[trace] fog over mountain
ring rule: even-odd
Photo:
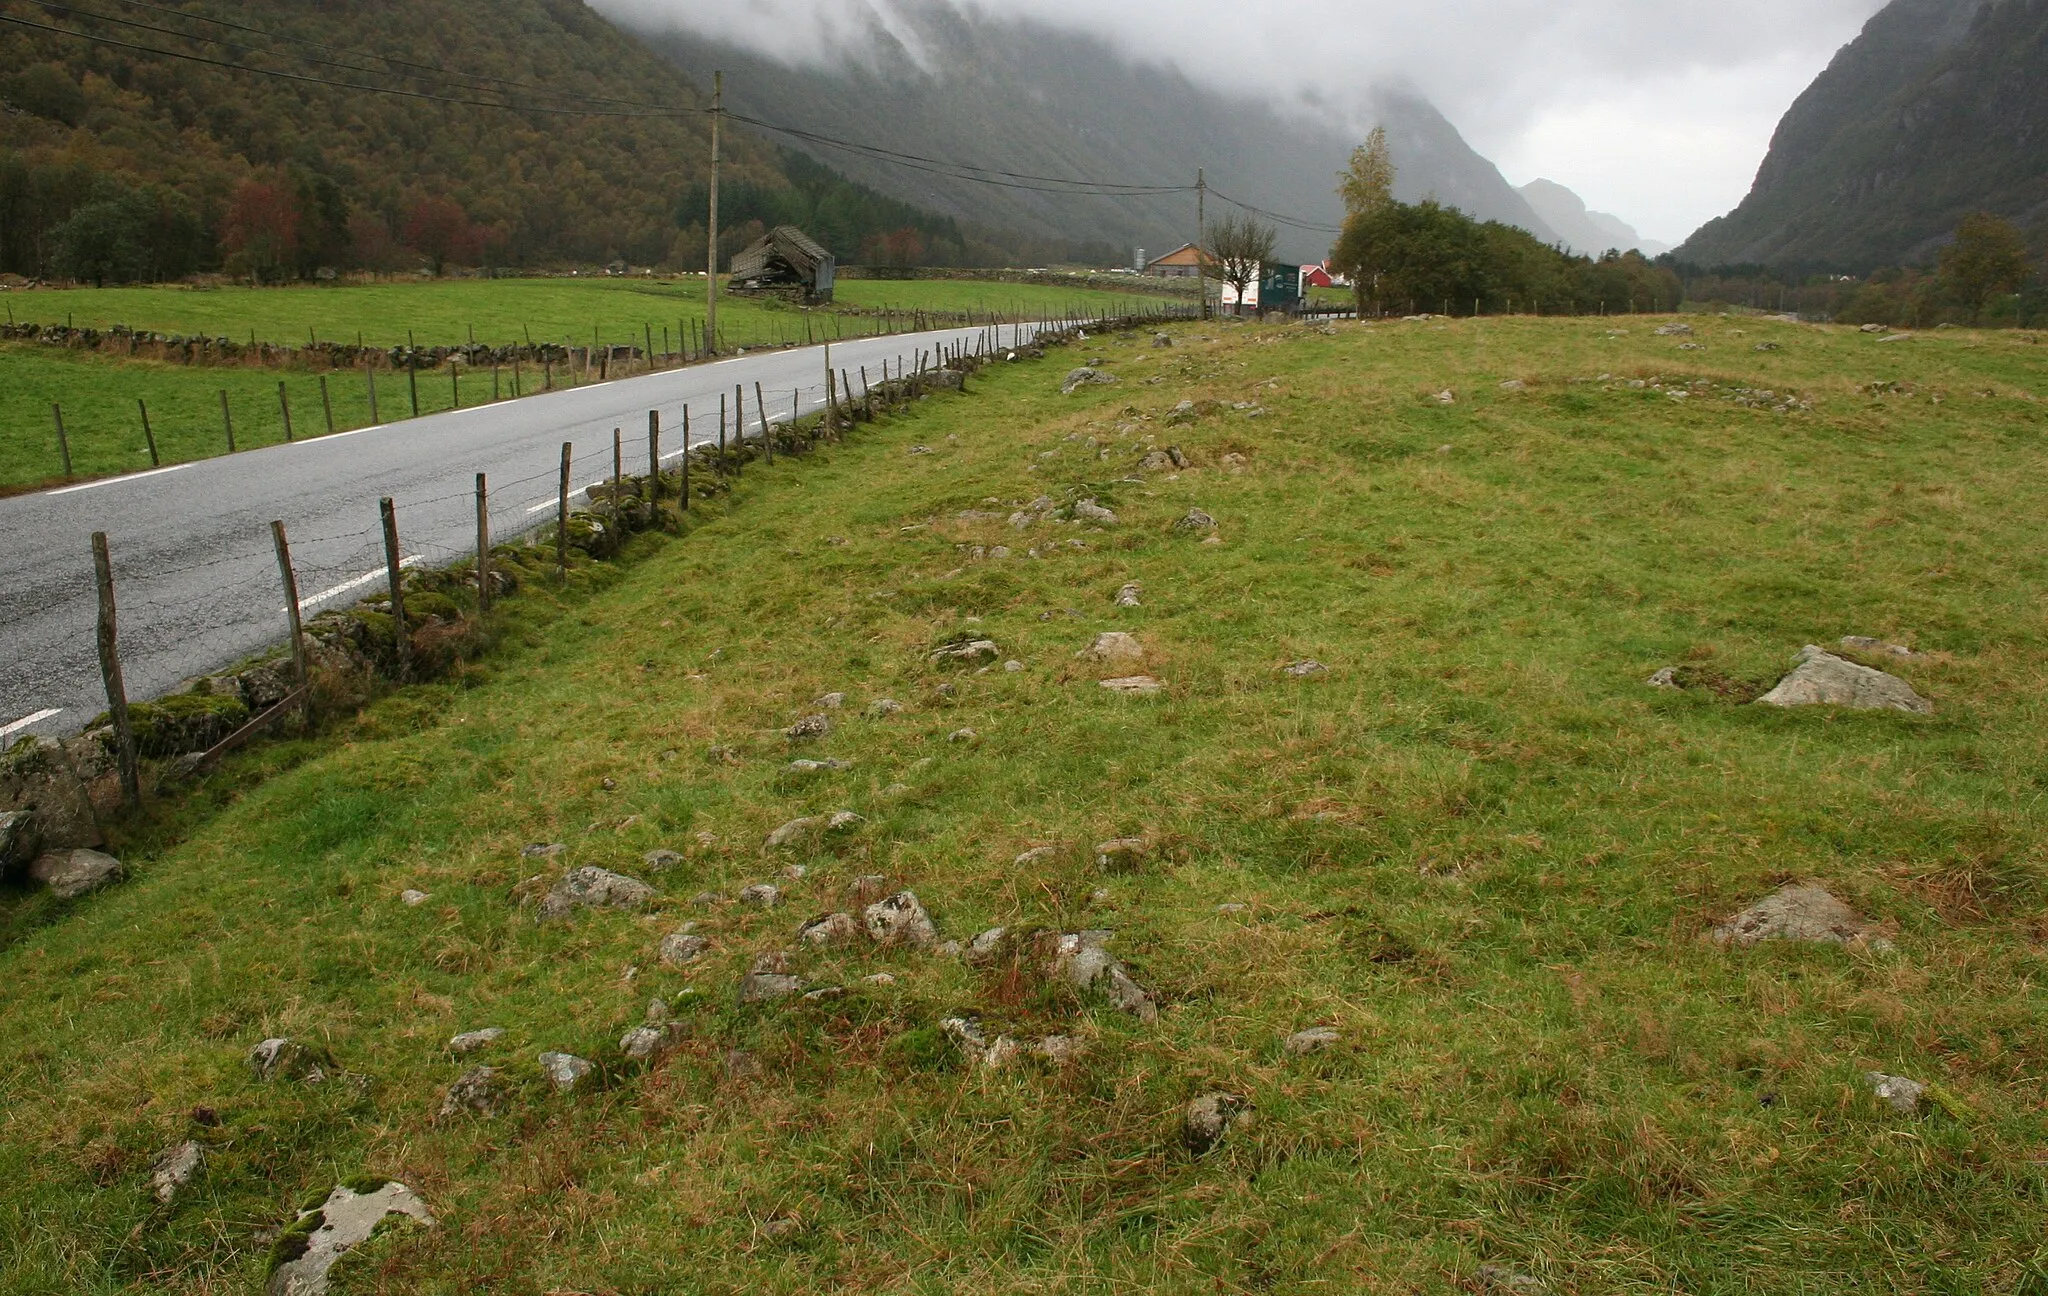
[[[1568,247],[1582,255],[1597,256],[1609,250],[1638,251],[1652,258],[1670,249],[1669,245],[1646,239],[1619,217],[1589,210],[1583,200],[1570,189],[1546,179],[1539,179],[1519,187],[1518,192]]]
[[[1409,201],[1433,197],[1479,216],[1523,226],[1550,242],[1559,237],[1441,113],[1411,88],[1387,87],[1333,100],[1276,101],[1256,87],[1206,85],[1170,64],[1130,58],[1096,35],[934,0],[901,0],[888,6],[846,5],[818,29],[831,33],[821,46],[797,38],[783,56],[762,51],[760,44],[675,25],[662,28],[641,8],[617,12],[702,85],[714,69],[726,72],[727,102],[735,111],[803,130],[945,161],[964,161],[1023,175],[1088,177],[1136,185],[1190,186],[1206,171],[1211,217],[1229,213],[1232,201],[1290,218],[1279,224],[1281,254],[1297,260],[1321,260],[1343,215],[1334,191],[1336,175],[1372,123],[1387,125],[1397,170],[1397,195]],[[1196,238],[1196,205],[1193,193],[1132,197],[1049,193],[1030,186],[979,183],[810,141],[793,142],[856,179],[975,224],[1160,254]]]

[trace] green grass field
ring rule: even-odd
[[[388,1175],[416,1188],[441,1224],[387,1232],[337,1267],[335,1292],[1487,1292],[1509,1271],[1563,1293],[2037,1293],[2048,1280],[2048,918],[2045,366],[2022,336],[1950,332],[1890,346],[1845,330],[1695,317],[1697,351],[1636,321],[1467,321],[1317,329],[1225,325],[1086,343],[1122,384],[1057,394],[1079,352],[997,370],[812,458],[756,472],[685,536],[638,540],[633,563],[515,603],[500,654],[451,682],[398,692],[324,738],[254,751],[120,843],[134,879],[69,907],[15,892],[0,928],[0,1291],[258,1291],[272,1234],[337,1182]],[[990,967],[860,945],[794,955],[799,975],[844,997],[737,1007],[738,978],[868,873],[914,888],[947,938],[991,928],[1115,929],[1111,948],[1161,1004],[1149,1025],[1013,959]],[[1766,708],[1644,684],[1663,665],[1767,684],[1804,644],[1880,635],[1926,655],[1886,664],[1936,703],[1935,716]],[[1791,879],[1821,882],[1888,931],[1897,949],[1777,944],[1731,952],[1701,940],[1710,925]],[[565,868],[591,863],[647,878],[653,909],[538,924],[531,900]],[[1078,1060],[971,1066],[939,1030],[956,1014],[1016,1038],[1077,1037]],[[347,1075],[320,1085],[252,1081],[243,1054],[275,1034],[326,1047]],[[1206,1157],[1181,1146],[1181,1106],[1213,1090],[1256,1105]],[[657,996],[677,1005],[678,1046],[651,1067],[619,1063],[618,1041]],[[1038,494],[1093,497],[1120,515],[1114,528],[1000,520]],[[438,1117],[444,1089],[477,1060],[502,1069],[501,1114]],[[152,1156],[189,1137],[208,1149],[202,1175],[168,1208],[149,1196]],[[865,822],[814,850],[763,852],[777,824],[846,807]],[[1869,1092],[1873,1069],[1938,1084],[1950,1105],[1901,1116]],[[584,1093],[552,1094],[535,1061],[548,1048],[616,1064]],[[943,669],[928,654],[956,634],[990,637],[1021,671]],[[779,733],[830,690],[849,695],[823,742],[793,745]],[[1075,656],[1108,629],[1136,635],[1146,660],[1118,669]],[[660,966],[656,945],[689,921],[712,953],[686,970]],[[1099,872],[1091,845],[1127,835],[1150,843],[1135,872]],[[760,881],[785,889],[778,908],[692,902]],[[1165,681],[1158,698],[1115,697],[1096,681],[1141,669]],[[508,1034],[474,1059],[451,1058],[449,1036],[492,1025]],[[1326,1052],[1289,1057],[1282,1038],[1315,1025],[1340,1033]],[[1153,439],[1187,452],[1186,471],[1138,469]],[[1224,404],[1185,427],[1165,423],[1183,398]],[[829,755],[850,769],[799,775],[788,762]]]
[[[533,339],[587,347],[595,336],[609,343],[643,345],[650,330],[657,350],[680,345],[684,327],[702,329],[702,281],[558,280],[468,280],[323,288],[201,290],[183,287],[81,289],[5,294],[9,309],[25,320],[101,328],[118,322],[149,331],[303,343],[309,336],[387,346],[404,343],[409,329],[422,345],[458,343],[471,335],[497,345]],[[51,405],[62,405],[75,477],[90,477],[151,467],[137,400],[147,401],[161,461],[165,464],[225,453],[227,440],[218,397],[226,389],[239,449],[274,443],[285,436],[277,384],[286,381],[296,436],[326,432],[318,375],[307,372],[156,363],[19,343],[0,345],[0,491],[57,481],[64,470]],[[847,281],[839,293],[840,305],[868,310],[1004,312],[1007,316],[1172,305],[1171,300],[988,282]],[[805,340],[804,312],[755,300],[721,300],[721,331],[729,345],[749,346]],[[365,377],[336,371],[327,379],[336,430],[366,426],[372,421]],[[875,332],[889,322],[875,317],[813,312],[813,336]],[[386,422],[411,415],[404,374],[378,375],[378,412]],[[450,409],[457,397],[446,369],[419,378],[421,413]],[[466,407],[490,398],[492,379],[488,371],[463,375],[460,397]],[[520,377],[523,391],[539,390],[543,376],[533,367]],[[498,392],[510,397],[515,377],[508,366],[498,377]],[[554,382],[567,386],[576,375],[558,367]]]

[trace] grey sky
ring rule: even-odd
[[[1344,102],[1360,81],[1404,79],[1425,93],[1516,184],[1544,175],[1577,190],[1593,208],[1618,214],[1649,237],[1673,243],[1741,201],[1785,108],[1884,0],[1332,0],[1293,0],[1267,5],[1229,0],[988,0],[979,7],[1101,33],[1138,58],[1175,64],[1200,80],[1282,94],[1290,84],[1313,89],[1322,102]],[[815,52],[828,44],[818,34],[854,5],[887,11],[888,0],[595,0],[600,9],[661,16],[713,34],[737,37],[772,30],[785,50],[795,33]]]

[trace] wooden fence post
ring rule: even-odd
[[[649,409],[648,414],[649,465],[649,485],[648,496],[653,521],[657,528],[660,524],[659,504],[661,488],[660,445],[660,418],[658,409]]]
[[[223,388],[219,393],[220,406],[223,418],[227,450],[231,455],[236,449],[228,393]]]
[[[453,408],[460,409],[459,378],[459,368],[454,357],[450,357],[451,384]]]
[[[284,433],[286,442],[291,443],[294,438],[286,384],[281,380],[278,385],[278,392]]]
[[[764,463],[772,467],[773,459],[772,430],[766,411],[761,384],[756,381],[755,386],[757,407],[761,428],[761,433],[764,449]]]
[[[744,387],[736,382],[734,394],[733,427],[735,447],[735,474],[743,476],[745,456],[744,433]]]
[[[685,404],[683,411],[683,437],[679,497],[679,513],[687,513],[690,506],[690,453],[689,449],[690,429],[689,407]]]
[[[107,538],[104,532],[95,532],[90,539],[94,556],[99,607],[97,643],[110,716],[115,730],[123,804],[131,810],[140,803],[138,757],[118,654],[116,630],[116,607]]]
[[[295,573],[291,560],[285,526],[281,520],[272,520],[271,529],[285,595],[294,675],[301,696],[300,710],[303,723],[310,731],[313,721],[313,713],[308,664],[303,638],[301,609]]]
[[[68,480],[73,474],[72,461],[68,445],[68,439],[59,403],[52,403],[52,411],[60,453],[63,476]]]
[[[647,369],[651,372],[654,366],[654,354],[651,335],[651,325],[643,323],[645,338],[645,352],[644,356]]]
[[[618,525],[620,516],[623,467],[622,444],[622,429],[615,427],[613,448],[614,467],[611,502],[614,525]]]
[[[573,449],[572,442],[563,442],[561,451],[558,498],[558,530],[557,545],[558,575],[562,583],[566,585],[566,578],[570,483]]]
[[[834,380],[831,359],[831,347],[828,339],[824,347],[824,359],[827,382],[825,386],[826,396],[826,408],[824,430],[826,437],[830,438],[835,431],[836,411],[833,386]]]
[[[379,411],[374,369],[366,359],[365,368],[371,424],[376,426],[382,422]]]
[[[477,555],[476,565],[479,593],[479,611],[485,613],[490,610],[492,601],[490,562],[490,537],[487,478],[485,473],[477,472],[475,480]]]
[[[727,468],[726,459],[726,397],[721,393],[720,402],[720,419],[717,442],[718,448],[718,471],[721,478],[725,477]]]
[[[379,502],[387,564],[387,573],[398,675],[400,682],[408,682],[411,670],[411,648],[403,604],[402,571],[394,503],[390,497],[383,497]]]
[[[138,399],[138,407],[147,446],[153,467],[160,466],[160,459],[157,445],[154,439],[146,404],[143,400]]]
[[[420,413],[417,383],[417,354],[415,348],[408,346],[408,365],[407,372],[411,411],[411,417],[418,418]]]
[[[331,436],[335,430],[335,426],[330,394],[326,374],[318,378],[326,430]]]

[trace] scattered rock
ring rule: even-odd
[[[760,955],[754,962],[749,972],[742,978],[738,988],[738,1003],[745,1004],[771,1002],[799,994],[803,988],[802,980],[789,972],[789,963],[787,955],[777,952]]]
[[[1541,1280],[1497,1264],[1483,1264],[1475,1270],[1474,1279],[1485,1289],[1537,1296],[1547,1290],[1546,1286]]]
[[[1499,389],[1504,392],[1521,392],[1527,390],[1527,385],[1524,381],[1517,379],[1510,379],[1499,384]]]
[[[1655,336],[1666,337],[1671,337],[1675,336],[1688,337],[1694,334],[1693,328],[1689,324],[1673,322],[1661,326],[1653,331]]]
[[[1222,462],[1227,469],[1233,473],[1241,473],[1250,465],[1247,457],[1240,453],[1233,452],[1225,454],[1222,458]]]
[[[850,913],[836,912],[809,920],[798,930],[797,939],[800,944],[816,948],[826,948],[851,943],[864,933],[861,925]]]
[[[163,1150],[153,1162],[151,1180],[153,1193],[158,1203],[169,1204],[180,1190],[194,1178],[204,1163],[204,1149],[195,1141],[189,1140]]]
[[[1115,512],[1101,505],[1093,498],[1079,500],[1071,509],[1075,519],[1105,526],[1112,526],[1117,524],[1119,520]]]
[[[400,900],[408,907],[416,907],[424,903],[430,898],[429,894],[413,889],[407,889],[401,893]]]
[[[674,968],[683,967],[702,959],[710,951],[711,943],[707,938],[685,929],[671,933],[663,938],[658,949],[658,961],[663,966]]]
[[[1165,451],[1156,449],[1147,453],[1141,461],[1139,466],[1142,471],[1165,471],[1176,467],[1172,457]]]
[[[848,889],[848,894],[855,907],[864,907],[891,893],[891,883],[889,878],[883,875],[862,875],[855,878]]]
[[[847,993],[844,987],[835,985],[808,991],[802,996],[805,1002],[814,1003],[822,1003],[843,998]]]
[[[1654,673],[1646,682],[1648,687],[1678,691],[1683,689],[1678,680],[1678,667],[1665,667]]]
[[[1100,686],[1118,694],[1146,696],[1158,694],[1164,690],[1164,684],[1155,677],[1142,675],[1130,677],[1101,680]]]
[[[1328,668],[1318,661],[1311,659],[1305,659],[1292,663],[1284,668],[1284,673],[1294,678],[1303,678],[1326,673]]]
[[[1153,345],[1155,349],[1173,348],[1174,341],[1170,334],[1162,332],[1154,334]]]
[[[1199,416],[1195,402],[1185,399],[1180,402],[1166,415],[1165,422],[1167,426],[1182,426],[1194,423]]]
[[[886,698],[874,700],[866,709],[866,715],[871,718],[882,718],[901,713],[904,709],[902,705],[894,699]]]
[[[818,835],[824,831],[826,820],[818,816],[806,816],[786,822],[770,833],[764,841],[764,850],[776,850],[786,848]]]
[[[1240,902],[1227,902],[1218,905],[1216,912],[1220,914],[1233,915],[1249,912],[1250,906]]]
[[[1114,664],[1133,664],[1143,660],[1145,653],[1143,645],[1133,636],[1125,632],[1113,631],[1098,634],[1089,647],[1076,655],[1099,663]]]
[[[1184,1144],[1194,1156],[1202,1156],[1219,1144],[1231,1128],[1246,1121],[1253,1111],[1252,1104],[1242,1096],[1221,1092],[1213,1092],[1194,1099],[1183,1109],[1182,1134]]]
[[[843,708],[848,696],[843,692],[828,692],[815,699],[813,705],[823,710],[835,710]]]
[[[1865,334],[1880,334],[1887,331],[1887,326],[1879,323],[1867,323],[1859,327],[1859,331]]]
[[[815,760],[809,759],[800,759],[790,762],[788,769],[794,773],[805,774],[842,771],[852,768],[852,762],[836,759]]]
[[[436,1223],[423,1202],[407,1186],[393,1181],[361,1193],[348,1186],[337,1186],[318,1209],[302,1213],[280,1240],[266,1288],[267,1296],[325,1296],[329,1271],[340,1256],[370,1238],[388,1215],[403,1215],[429,1228]]]
[[[1771,939],[1848,945],[1859,942],[1876,951],[1891,950],[1893,943],[1879,932],[1879,925],[1870,923],[1820,885],[1796,884],[1784,887],[1710,931],[1709,938],[1719,944],[1749,947]]]
[[[732,1049],[726,1054],[723,1064],[724,1076],[729,1080],[755,1079],[761,1076],[763,1069],[757,1057],[750,1052],[740,1049]]]
[[[1218,524],[1213,516],[1198,508],[1191,510],[1174,524],[1177,530],[1214,530]]]
[[[326,1079],[332,1064],[324,1051],[308,1047],[290,1039],[279,1037],[264,1040],[253,1046],[245,1060],[258,1081],[287,1080],[301,1080],[309,1084],[321,1083]]]
[[[0,811],[0,877],[9,877],[26,868],[40,853],[40,833],[33,815],[27,810]]]
[[[862,979],[864,984],[882,987],[897,985],[898,980],[894,975],[886,972],[879,972],[867,976]]]
[[[1812,644],[1802,648],[1798,666],[1757,702],[1761,705],[1788,707],[1807,705],[1836,705],[1859,709],[1889,709],[1918,714],[1932,714],[1934,706],[1904,681],[1886,673],[1845,660]]]
[[[654,889],[646,883],[597,867],[585,866],[570,871],[551,890],[539,907],[539,917],[544,920],[564,918],[577,908],[609,908],[627,910],[638,909],[656,896]]]
[[[1916,1115],[1928,1100],[1928,1086],[1909,1078],[1872,1071],[1863,1077],[1871,1085],[1874,1095],[1887,1103],[1901,1115]]]
[[[948,743],[971,745],[975,744],[979,737],[978,732],[971,728],[963,728],[948,734],[947,739]]]
[[[829,735],[832,729],[831,717],[823,713],[817,713],[802,718],[783,732],[790,741],[811,741],[821,739]]]
[[[759,883],[748,886],[740,892],[739,899],[741,903],[765,909],[773,908],[779,904],[782,898],[780,889],[772,884]]]
[[[1844,636],[1840,642],[1841,646],[1850,650],[1876,655],[1892,656],[1909,660],[1922,660],[1925,655],[1907,647],[1866,636]]]
[[[1779,343],[1768,341],[1764,341],[1754,345],[1753,350],[1757,352],[1776,352],[1782,349]]]
[[[489,1117],[497,1114],[501,1097],[495,1067],[477,1066],[464,1073],[447,1089],[439,1111],[440,1118],[445,1119],[469,1112]]]
[[[930,661],[935,664],[969,664],[996,660],[1002,656],[1000,646],[986,638],[949,644],[938,649],[930,655]]]
[[[1028,1050],[1032,1055],[1055,1065],[1067,1065],[1077,1061],[1085,1054],[1086,1048],[1084,1042],[1074,1037],[1062,1035],[1053,1035],[1040,1038],[1029,1045]]]
[[[707,749],[706,758],[712,764],[738,765],[743,763],[743,757],[735,748],[725,745],[716,745]]]
[[[1092,930],[1058,935],[1053,940],[1053,954],[1048,970],[1054,975],[1063,977],[1078,990],[1085,991],[1102,985],[1114,1006],[1148,1024],[1156,1022],[1158,1013],[1156,1001],[1105,948],[1112,932]]]
[[[934,924],[914,893],[906,889],[867,907],[863,915],[868,936],[884,946],[903,945],[924,948],[937,943],[938,935]]]
[[[1109,873],[1129,873],[1137,871],[1150,853],[1150,846],[1144,838],[1122,838],[1098,843],[1095,848],[1095,861],[1098,868]]]
[[[643,863],[650,871],[658,873],[668,871],[684,862],[684,857],[681,853],[668,849],[657,849],[646,853],[643,857]]]
[[[489,1027],[478,1030],[457,1034],[450,1039],[448,1046],[451,1053],[460,1056],[478,1051],[501,1039],[506,1033],[504,1029],[499,1027]]]
[[[522,848],[520,857],[529,859],[550,858],[565,852],[567,846],[562,843],[535,843]]]
[[[632,1061],[651,1061],[665,1052],[672,1042],[672,1034],[666,1025],[643,1025],[628,1030],[622,1037],[619,1046],[622,1054]]]
[[[995,927],[979,933],[970,940],[963,951],[963,960],[972,965],[983,964],[995,958],[1001,952],[1008,928],[1004,927]]]
[[[690,903],[694,906],[702,908],[714,907],[726,902],[726,896],[721,892],[713,890],[708,890],[697,893],[691,897]]]
[[[1910,332],[1899,332],[1880,337],[1876,340],[1880,344],[1888,344],[1912,340],[1913,336]]]
[[[1114,385],[1120,381],[1117,377],[1094,368],[1085,366],[1069,371],[1062,384],[1062,395],[1070,395],[1082,387],[1090,385]]]
[[[1013,862],[1015,866],[1021,868],[1032,867],[1058,856],[1061,847],[1054,845],[1044,845],[1029,849],[1016,856]]]
[[[1449,389],[1445,389],[1436,393],[1433,398],[1438,403],[1442,405],[1450,405],[1455,403],[1455,393]]]
[[[58,900],[69,900],[79,898],[124,879],[125,871],[119,860],[89,848],[75,848],[42,854],[29,865],[28,874],[30,879],[46,886]]]
[[[579,1083],[595,1071],[594,1064],[577,1056],[560,1052],[544,1052],[539,1055],[539,1064],[544,1075],[558,1093],[568,1093],[573,1091]]]
[[[1141,587],[1135,583],[1129,583],[1122,586],[1116,594],[1114,601],[1115,606],[1135,608],[1141,606]]]
[[[1297,1032],[1287,1037],[1284,1043],[1284,1050],[1290,1056],[1304,1056],[1322,1051],[1338,1043],[1342,1039],[1339,1032],[1329,1027],[1316,1027]]]

